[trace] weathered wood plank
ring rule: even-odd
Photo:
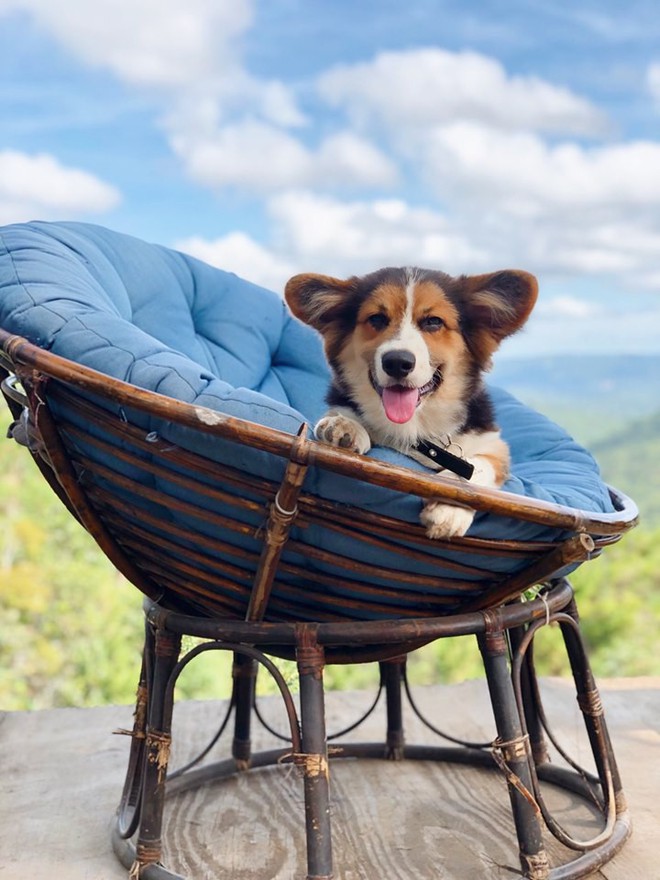
[[[505,786],[500,776],[458,766],[349,760],[332,764],[332,802],[337,880],[482,880],[511,880],[516,858]],[[112,707],[101,709],[4,714],[0,728],[2,772],[0,779],[0,875],[4,880],[66,878],[70,880],[119,880],[126,876],[110,851],[108,828],[120,791],[128,745],[127,739],[110,735],[113,728],[130,726],[130,708]],[[281,767],[262,770],[171,799],[166,826],[168,864],[196,880],[299,880],[305,873],[302,821],[302,785],[295,769]],[[635,833],[621,854],[596,876],[596,880],[660,879],[656,850],[660,832],[657,812],[660,778],[660,680],[609,682],[602,688],[607,715],[635,823]],[[424,690],[419,699],[436,721],[483,740],[491,735],[484,704],[483,682],[473,682],[449,688],[437,687]],[[205,743],[219,717],[220,704],[190,702],[178,705],[175,714],[175,760],[183,759]],[[562,739],[579,758],[584,749],[577,741],[580,725],[570,684],[562,681],[545,682],[547,710]],[[329,694],[330,727],[349,720],[366,697],[358,694]],[[368,722],[362,738],[373,739],[382,731],[381,713]],[[409,741],[432,741],[433,737],[411,719]],[[255,746],[271,746],[271,738],[255,730]],[[589,819],[583,814],[568,817],[580,831]],[[568,816],[569,798],[559,793],[556,805]],[[278,714],[275,701],[267,700],[263,708],[270,718]]]

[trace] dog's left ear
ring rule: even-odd
[[[481,364],[488,364],[490,357],[504,338],[514,333],[524,325],[536,301],[538,294],[538,282],[534,275],[520,270],[505,270],[487,274],[462,278],[461,301],[466,333],[472,340],[473,352]]]

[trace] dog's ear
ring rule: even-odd
[[[342,280],[327,276],[315,274],[300,274],[290,278],[285,287],[285,299],[294,315],[323,334],[340,317],[346,306],[347,301],[355,291],[355,279]]]
[[[481,364],[487,365],[491,356],[504,338],[514,333],[524,325],[536,301],[538,293],[538,282],[534,275],[520,270],[506,270],[482,275],[461,278],[461,301],[466,333],[472,342],[473,352]]]

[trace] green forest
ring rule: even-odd
[[[51,492],[26,451],[8,440],[0,439],[0,706],[5,711],[132,702],[135,691],[142,638],[141,596],[114,569]],[[648,474],[655,473],[659,420],[657,416],[608,441],[600,442],[596,451],[607,479],[636,498],[643,513],[643,524],[596,560],[585,565],[572,577],[596,676],[660,675],[660,654],[656,649],[660,612],[660,507]],[[480,675],[479,659],[474,641],[464,638],[442,641],[417,653],[411,661],[410,676],[414,683],[450,682]],[[223,655],[196,661],[181,682],[178,697],[199,698],[228,696],[228,658]],[[537,655],[542,674],[568,674],[558,647],[558,634],[552,626],[538,638]],[[328,686],[358,688],[377,680],[377,672],[372,666],[328,669]],[[10,418],[3,411],[0,420],[3,438]],[[259,687],[269,690],[266,680]]]

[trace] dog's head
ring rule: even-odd
[[[305,274],[294,276],[286,285],[285,298],[295,316],[319,331],[323,336],[327,358],[341,390],[373,420],[380,411],[390,423],[402,425],[420,417],[431,401],[449,403],[463,401],[482,370],[489,368],[491,356],[504,338],[521,328],[528,316],[537,297],[537,281],[530,273],[511,270],[476,276],[451,277],[439,271],[389,267],[365,276],[341,280],[321,275]]]

